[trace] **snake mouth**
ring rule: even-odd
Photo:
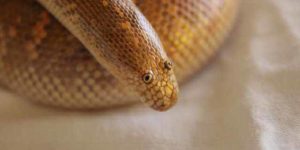
[[[170,100],[160,100],[153,103],[155,104],[151,105],[151,109],[152,108],[155,110],[164,112],[162,111],[166,111],[173,107],[177,102],[177,93],[175,92],[173,92],[172,96],[168,99]]]
[[[173,92],[168,96],[165,96],[165,97],[156,101],[153,101],[151,106],[150,104],[150,107],[157,111],[162,111],[160,112],[166,111],[173,107],[177,102],[178,96],[178,92],[177,88],[175,88],[171,91]]]

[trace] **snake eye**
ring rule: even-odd
[[[152,82],[153,80],[153,75],[152,71],[149,71],[143,75],[143,79],[144,83],[148,84]]]
[[[172,62],[167,60],[167,61],[164,62],[164,68],[168,69],[166,70],[171,70],[173,66]]]

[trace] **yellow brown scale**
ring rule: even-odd
[[[98,108],[109,107],[131,103],[141,100],[155,109],[161,111],[166,110],[175,104],[178,96],[177,82],[181,83],[205,65],[208,60],[214,55],[231,27],[236,14],[237,0],[216,0],[212,1],[200,0],[146,0],[124,1],[102,0],[98,1],[88,0],[83,3],[79,0],[39,0],[38,4],[35,0],[0,0],[0,82],[13,91],[32,100],[49,105],[71,108]],[[48,11],[39,4],[40,3],[50,11]],[[12,9],[15,13],[10,13]]]

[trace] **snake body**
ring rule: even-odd
[[[41,103],[68,108],[102,108],[131,103],[141,100],[146,104],[159,111],[167,110],[176,103],[178,95],[178,86],[204,66],[207,62],[216,52],[230,30],[235,18],[238,4],[237,0],[100,0],[9,0],[0,0],[0,83],[6,87],[27,98]]]

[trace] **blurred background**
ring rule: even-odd
[[[172,110],[162,113],[156,112],[141,105],[97,111],[84,112],[80,111],[69,111],[44,107],[29,102],[4,90],[0,90],[0,150],[14,150],[18,149],[29,150],[37,149],[50,150],[66,149],[78,150],[85,149],[90,150],[109,149],[141,149],[150,150],[154,149],[191,150],[195,149],[216,150],[296,150],[300,149],[300,47],[300,0],[242,0],[238,19],[230,38],[226,41],[216,59],[199,74],[181,88],[180,102]]]

